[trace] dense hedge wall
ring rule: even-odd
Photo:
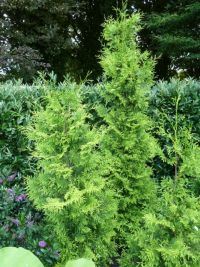
[[[37,110],[39,110],[44,103],[43,98],[45,91],[43,86],[34,86],[23,85],[19,82],[8,82],[4,84],[0,84],[0,247],[11,246],[21,246],[29,249],[36,253],[46,263],[52,264],[57,257],[55,251],[51,248],[49,236],[42,214],[36,211],[27,196],[25,181],[25,177],[34,173],[35,167],[35,162],[30,155],[29,149],[32,145],[30,141],[24,136],[22,129],[31,119],[32,114]],[[43,240],[47,243],[46,248],[41,248],[39,242]]]
[[[41,258],[47,266],[51,266],[58,258],[57,244],[51,244],[52,234],[49,234],[49,230],[42,214],[34,209],[32,202],[28,199],[25,180],[27,176],[32,176],[35,172],[37,163],[34,158],[30,155],[30,151],[33,147],[32,142],[24,135],[24,127],[30,123],[33,114],[45,107],[47,103],[46,94],[51,90],[61,91],[66,90],[65,86],[57,86],[55,81],[39,81],[31,86],[22,84],[19,82],[8,82],[4,84],[0,84],[0,247],[9,246],[22,246],[31,250]],[[175,112],[176,108],[177,98],[179,99],[178,108],[179,119],[178,122],[179,132],[182,129],[190,129],[193,142],[199,144],[200,138],[200,82],[190,79],[181,81],[173,79],[168,82],[159,81],[151,90],[149,100],[149,115],[154,122],[154,127],[152,130],[160,145],[164,154],[166,155],[166,148],[171,146],[168,138],[159,134],[158,128],[162,127],[168,134],[173,131],[173,125],[175,125],[176,116]],[[103,82],[97,86],[83,85],[80,88],[84,107],[90,115],[86,116],[86,121],[92,126],[98,127],[106,124],[99,115],[95,106],[105,105],[104,101],[101,95],[101,90],[105,90],[105,85]],[[151,164],[153,164],[154,175],[159,181],[166,177],[174,177],[174,167],[157,156]],[[199,183],[196,178],[196,186],[195,191],[199,196]]]
[[[197,139],[200,140],[200,119],[199,121],[200,115],[200,82],[196,80],[190,79],[180,80],[174,79],[169,80],[171,81],[160,81],[152,88],[150,98],[150,115],[157,121],[161,112],[165,112],[170,118],[170,120],[175,120],[174,113],[175,104],[173,100],[180,94],[180,99],[178,113],[183,116],[184,122],[186,122],[188,126],[191,126],[192,131]]]
[[[169,80],[171,81],[159,81],[152,89],[150,95],[149,104],[149,116],[153,119],[155,128],[153,130],[155,135],[159,141],[159,143],[163,151],[166,152],[166,146],[169,145],[169,139],[162,136],[158,133],[158,127],[162,126],[166,132],[171,133],[173,130],[173,126],[175,122],[176,116],[175,112],[176,108],[176,100],[179,96],[179,102],[177,111],[179,115],[179,120],[178,127],[181,128],[185,127],[189,129],[192,133],[192,137],[196,142],[200,143],[200,82],[196,80],[190,79],[180,80],[174,79]],[[171,176],[174,171],[173,166],[171,166],[165,162],[158,158],[154,159],[154,166],[155,176],[159,179],[164,176]]]

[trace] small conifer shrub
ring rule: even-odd
[[[59,242],[63,249],[63,261],[72,258],[84,257],[94,259],[101,266],[105,266],[109,258],[114,252],[114,245],[111,238],[114,236],[116,201],[113,197],[113,193],[108,187],[106,178],[108,171],[109,157],[101,149],[101,144],[102,132],[92,127],[86,123],[88,116],[82,103],[81,87],[72,82],[67,81],[59,86],[58,90],[53,91],[48,95],[46,109],[35,114],[33,123],[27,130],[29,138],[35,142],[35,150],[33,154],[38,160],[38,170],[33,177],[29,177],[27,182],[28,184],[29,195],[38,209],[44,211],[48,221],[56,235]]]
[[[134,267],[138,266],[153,267],[195,267],[200,266],[200,257],[199,253],[200,243],[200,201],[199,197],[195,197],[188,188],[187,184],[184,180],[180,180],[175,183],[172,179],[166,180],[163,180],[159,189],[157,201],[154,203],[154,207],[147,210],[143,220],[144,224],[130,239],[129,247],[129,251],[122,260],[122,267]]]
[[[200,148],[190,129],[188,129],[187,120],[184,124],[184,116],[178,112],[181,101],[182,94],[178,91],[172,100],[174,107],[174,117],[172,121],[167,113],[161,113],[160,121],[157,125],[157,133],[159,137],[166,141],[162,156],[162,160],[172,167],[172,173],[171,177],[162,177],[162,181],[157,193],[157,198],[146,210],[143,220],[143,225],[129,238],[129,250],[124,255],[122,262],[123,267],[127,266],[166,267],[190,267],[196,267],[200,265],[200,256],[199,252],[200,244],[200,199],[196,189],[199,183],[200,171]]]

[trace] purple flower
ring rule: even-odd
[[[4,184],[3,183],[3,179],[0,179],[0,185]]]
[[[17,238],[19,240],[25,239],[24,238],[24,234],[22,233],[20,233]]]
[[[14,199],[18,202],[20,202],[26,199],[26,194],[21,194],[19,195]]]
[[[14,181],[17,175],[17,173],[15,173],[7,177],[7,180],[10,182]]]
[[[27,227],[30,228],[34,225],[34,221],[28,221],[27,223]]]
[[[7,193],[12,194],[14,193],[13,189],[9,188],[7,189]]]
[[[60,252],[58,251],[54,251],[54,253],[53,253],[56,257],[60,257]]]
[[[7,223],[3,228],[4,231],[7,232],[9,231],[9,225]]]
[[[11,220],[13,223],[14,224],[17,226],[19,226],[20,222],[18,219],[11,218]]]
[[[38,241],[40,242],[38,243],[41,248],[45,248],[47,245],[47,244],[43,239],[42,241]]]

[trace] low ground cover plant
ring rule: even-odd
[[[44,267],[40,260],[32,253],[29,251],[23,248],[10,247],[0,248],[0,260],[1,258],[0,266],[3,267],[27,267],[25,266],[32,267]]]
[[[30,251],[20,247],[19,248],[13,247],[6,247],[0,249],[0,257],[1,261],[0,263],[0,267],[44,267],[44,266],[38,258],[31,252]],[[81,259],[71,260],[66,263],[65,267],[95,267],[95,265],[91,260],[83,258],[79,258]]]

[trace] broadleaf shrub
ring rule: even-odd
[[[185,128],[185,127],[191,131],[193,137],[192,138],[196,140],[196,142],[200,143],[200,119],[200,82],[192,79],[182,80],[173,79],[169,81],[159,81],[152,89],[150,93],[150,97],[149,114],[153,120],[155,126],[154,133],[158,140],[161,147],[165,154],[167,153],[166,148],[167,146],[172,145],[171,141],[169,139],[169,135],[161,136],[157,131],[160,126],[164,127],[165,132],[172,133],[176,118],[175,114],[177,97],[179,97],[179,101],[177,109],[179,116],[179,120],[178,124],[179,128]],[[156,158],[153,167],[155,171],[155,175],[159,181],[163,176],[169,176],[173,175],[174,169],[173,165],[168,164],[167,162],[163,162],[160,158]]]
[[[32,115],[36,110],[40,109],[43,104],[43,98],[45,94],[44,87],[34,85],[32,86],[24,85],[20,82],[8,82],[0,85],[0,204],[0,247],[13,246],[21,246],[30,250],[39,256],[42,261],[50,266],[58,257],[57,253],[51,245],[50,237],[44,220],[42,214],[34,209],[32,204],[27,195],[25,180],[26,176],[33,174],[35,167],[35,161],[30,154],[29,148],[32,147],[32,144],[25,135],[22,130],[30,121]],[[39,241],[45,239],[48,244],[44,249],[39,246]]]
[[[40,267],[44,267],[44,266],[41,262],[34,254],[27,250],[23,248],[10,247],[7,247],[0,249],[0,257],[1,261],[0,263],[0,267]]]

